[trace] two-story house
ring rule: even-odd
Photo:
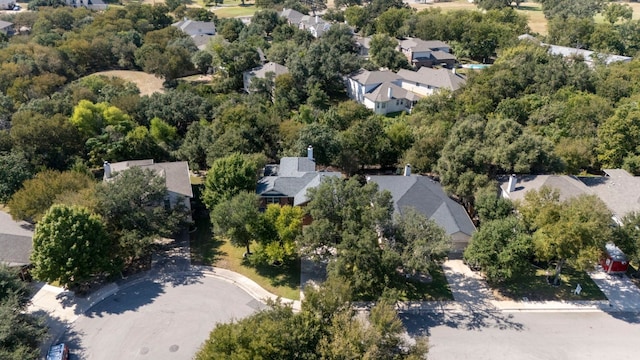
[[[407,58],[408,62],[415,68],[428,67],[439,65],[449,68],[454,67],[457,61],[456,57],[452,54],[451,47],[442,41],[436,40],[431,40],[427,41],[416,38],[405,38],[404,40],[400,40],[398,46],[398,51],[402,52]]]

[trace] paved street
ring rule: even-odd
[[[429,360],[461,360],[465,359],[480,360],[574,360],[597,359],[638,359],[640,331],[640,315],[628,313],[578,312],[531,312],[506,314],[475,309],[475,313],[462,312],[458,313],[432,313],[420,315],[404,315],[403,319],[411,334],[428,334],[430,338]]]
[[[64,340],[70,344],[72,359],[102,360],[123,359],[152,359],[156,360],[171,359],[191,359],[217,322],[225,322],[247,316],[261,308],[262,304],[236,286],[222,279],[205,276],[174,278],[167,282],[147,280],[120,291],[101,302],[75,321],[65,335]]]

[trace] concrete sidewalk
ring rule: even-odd
[[[598,267],[598,269],[588,273],[591,278],[605,295],[609,301],[607,304],[610,310],[624,312],[633,312],[640,311],[640,290],[625,274],[619,275],[612,275],[608,274]]]

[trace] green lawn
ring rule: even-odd
[[[569,267],[565,267],[562,271],[561,278],[561,284],[557,286],[548,285],[547,281],[546,270],[540,269],[533,271],[529,274],[515,278],[503,283],[490,285],[504,297],[518,301],[525,297],[532,301],[576,300],[606,300],[605,296],[585,272],[575,270]],[[573,293],[578,283],[582,286],[582,291],[579,296]]]
[[[193,217],[198,229],[190,237],[192,263],[202,265],[221,267],[241,274],[249,278],[271,293],[285,298],[299,300],[300,274],[300,263],[296,262],[293,266],[286,267],[266,266],[251,267],[242,259],[245,249],[232,246],[228,241],[213,236],[209,219],[205,216]]]

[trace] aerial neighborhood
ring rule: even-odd
[[[237,0],[221,1],[0,0],[0,321],[0,360],[61,359],[554,359],[637,358],[637,340],[640,335],[640,24],[638,2],[611,1],[383,0]]]

